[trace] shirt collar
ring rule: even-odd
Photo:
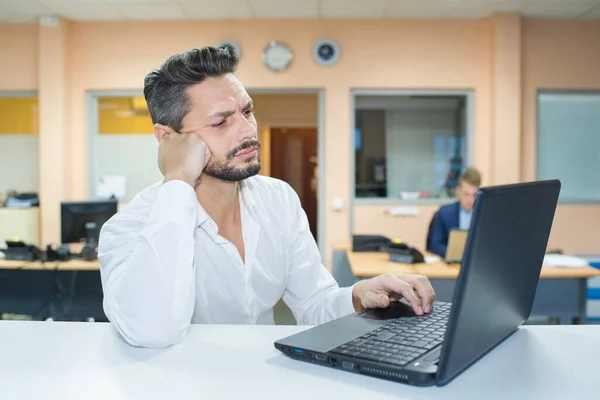
[[[251,192],[251,188],[248,184],[247,180],[245,180],[240,183],[241,191],[241,197],[240,195],[241,201],[245,204],[248,209],[253,211],[256,207],[257,205],[255,200]]]

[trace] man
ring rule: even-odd
[[[181,341],[191,323],[252,324],[273,324],[273,305],[283,298],[300,324],[320,324],[365,308],[387,307],[391,301],[404,297],[419,315],[430,312],[435,297],[429,281],[421,275],[390,274],[362,281],[349,288],[339,288],[329,272],[321,263],[318,249],[309,229],[307,218],[293,189],[283,181],[257,175],[259,168],[257,129],[252,100],[234,73],[239,62],[234,50],[206,47],[172,56],[145,78],[144,92],[158,142],[158,165],[165,179],[139,193],[128,206],[103,226],[100,237],[99,252],[106,315],[129,344],[146,347],[166,347]]]
[[[438,210],[432,221],[430,232],[430,244],[429,251],[442,257],[446,256],[449,237],[450,232],[454,229],[468,230],[470,226],[472,212],[474,205],[477,193],[481,184],[481,174],[474,168],[470,167],[460,176],[456,191],[458,202],[443,206]]]

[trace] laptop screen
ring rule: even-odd
[[[462,265],[453,296],[453,304],[439,363],[438,382],[444,384],[478,359],[517,329],[529,316],[532,306],[554,216],[560,189],[560,181],[546,181],[485,188],[480,189],[473,214],[473,219],[467,241]]]

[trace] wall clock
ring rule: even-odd
[[[263,63],[270,69],[277,72],[281,72],[286,70],[292,62],[293,57],[293,53],[290,47],[285,43],[277,41],[271,41],[265,48],[262,55]]]

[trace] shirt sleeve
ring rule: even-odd
[[[102,227],[99,242],[99,256],[104,297],[104,309],[108,318],[127,342],[135,346],[161,348],[177,343],[183,338],[191,322],[194,307],[195,285],[193,262],[195,250],[194,231],[196,223],[196,196],[192,187],[181,181],[170,181],[160,187],[154,202],[141,198],[136,199],[124,210],[117,214]]]
[[[293,313],[298,324],[318,325],[355,312],[352,300],[352,287],[340,288],[328,269],[322,264],[320,252],[310,230],[306,214],[302,208],[297,194],[289,185],[285,184],[288,202],[288,224],[289,250],[288,282],[283,299]]]

